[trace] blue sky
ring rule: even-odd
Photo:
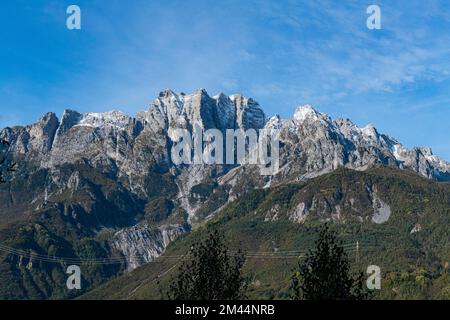
[[[277,113],[286,118],[292,115],[297,105],[310,104],[334,117],[348,117],[360,126],[372,122],[379,130],[397,138],[407,146],[431,146],[436,154],[450,161],[450,2],[445,0],[359,1],[331,1],[305,0],[287,1],[240,0],[218,1],[70,0],[13,0],[0,2],[0,127],[32,123],[48,110],[60,115],[65,108],[73,108],[82,112],[118,109],[132,114],[147,107],[162,89],[171,88],[176,91],[192,92],[195,88],[204,87],[210,94],[239,92],[258,100],[268,115]],[[66,7],[71,4],[80,5],[82,12],[82,31],[69,31],[66,27]],[[369,30],[366,26],[366,8],[372,4],[380,5],[382,15],[382,30]]]

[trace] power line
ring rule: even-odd
[[[14,248],[0,244],[0,251],[4,252],[11,255],[18,256],[22,258],[27,258],[33,261],[39,261],[52,263],[75,264],[95,264],[99,265],[104,264],[116,264],[137,262],[138,263],[142,262],[147,263],[160,263],[159,258],[168,260],[184,258],[187,254],[181,255],[162,255],[151,261],[146,262],[142,256],[121,256],[102,258],[81,258],[63,257],[44,255],[32,252]],[[244,257],[252,259],[297,259],[305,256],[311,250],[291,250],[289,251],[271,251],[267,252],[261,251],[249,251],[244,253]],[[355,249],[352,244],[347,244],[342,246],[346,253],[353,253]],[[241,255],[237,251],[232,251],[229,256],[234,256]]]

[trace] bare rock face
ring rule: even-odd
[[[263,128],[265,124],[265,115],[258,103],[251,99],[238,95],[227,96],[222,93],[211,98],[204,89],[200,89],[190,95],[182,94],[177,94],[170,90],[163,91],[153,103],[148,111],[139,113],[138,118],[144,119],[155,127],[161,128],[166,132],[171,128],[192,129],[195,123],[205,130],[212,128],[222,129],[222,130],[239,128],[246,129],[252,128],[257,129]]]
[[[306,219],[308,215],[309,212],[305,203],[304,202],[300,202],[290,216],[290,220],[296,223],[303,223]]]
[[[378,198],[374,198],[373,209],[374,207],[374,214],[372,218],[372,221],[377,224],[382,224],[388,221],[391,214],[391,209],[389,205]]]
[[[117,231],[112,239],[114,246],[128,258],[131,269],[160,255],[168,243],[188,229],[179,227],[185,223],[193,225],[201,222],[225,204],[254,188],[262,188],[290,182],[303,181],[332,171],[342,166],[357,170],[365,170],[371,166],[380,164],[413,171],[422,176],[432,179],[450,181],[450,164],[434,155],[429,148],[407,149],[394,139],[378,132],[372,125],[360,128],[347,119],[334,120],[310,106],[298,106],[291,119],[282,120],[278,115],[267,119],[257,101],[238,94],[228,96],[222,93],[212,97],[202,88],[191,94],[176,93],[170,90],[162,91],[148,109],[132,117],[118,111],[81,114],[73,110],[66,110],[59,121],[54,113],[47,113],[33,125],[2,129],[0,137],[11,141],[11,155],[33,180],[33,189],[23,206],[35,209],[44,207],[47,203],[62,201],[61,197],[80,193],[79,188],[88,188],[85,198],[101,202],[117,198],[114,205],[122,212],[138,210],[135,216],[150,216],[154,199],[162,198],[173,203],[175,216],[169,215],[166,220],[147,225],[141,221],[129,221],[133,226]],[[268,129],[278,132],[280,139],[280,170],[275,176],[261,176],[256,166],[196,165],[190,166],[173,164],[170,157],[174,128],[192,130],[195,124],[204,129],[217,128],[223,132],[227,129]],[[334,219],[340,219],[341,203],[336,198],[332,207],[317,199],[309,203],[300,203],[291,216],[291,221],[301,223],[314,211],[333,215]],[[373,223],[382,223],[389,218],[389,207],[373,193]],[[81,166],[100,176],[87,183],[76,174],[62,174],[62,167]],[[211,192],[200,201],[192,201],[192,189],[211,185]],[[123,201],[111,189],[111,185],[125,194],[133,201]],[[277,219],[277,213],[271,211],[269,219]],[[106,207],[96,206],[98,214]],[[15,199],[14,193],[3,198]],[[103,212],[102,217],[106,220],[109,212]],[[9,207],[16,205],[8,202]]]
[[[180,235],[188,231],[179,225],[169,225],[156,228],[152,228],[145,225],[136,225],[134,227],[123,229],[115,233],[111,241],[113,246],[125,256],[127,263],[128,270],[130,271],[145,263],[151,262],[162,254],[169,243],[176,239]]]
[[[12,152],[20,154],[28,154],[30,159],[39,159],[43,154],[47,154],[51,150],[56,131],[59,125],[59,121],[54,113],[47,113],[34,124],[28,126],[22,127],[6,128],[1,131],[1,136],[12,144],[11,149]]]
[[[250,98],[247,98],[241,95],[234,95],[230,97],[234,103],[236,107],[236,123],[237,127],[245,130],[250,129],[259,129],[264,127],[265,123],[265,115],[257,102]]]
[[[80,122],[83,117],[83,115],[74,110],[66,109],[63,113],[62,117],[61,122],[57,131],[57,136],[63,135],[66,132],[74,126]]]

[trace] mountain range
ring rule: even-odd
[[[220,223],[231,234],[240,235],[250,250],[274,250],[272,241],[284,249],[295,247],[295,239],[304,246],[310,239],[307,231],[319,221],[332,220],[356,241],[355,230],[367,240],[384,244],[398,234],[402,248],[412,254],[401,261],[388,261],[389,268],[410,268],[413,256],[420,260],[420,266],[432,269],[431,283],[437,279],[448,280],[449,245],[448,241],[450,190],[450,163],[435,156],[429,147],[406,148],[395,139],[379,132],[373,125],[360,128],[348,119],[333,119],[308,105],[297,107],[291,119],[282,119],[278,116],[267,117],[257,101],[239,94],[210,96],[201,88],[190,95],[169,90],[162,91],[148,109],[131,117],[119,111],[81,114],[73,110],[65,110],[60,120],[54,113],[47,113],[33,125],[9,127],[0,130],[0,138],[10,142],[8,161],[18,163],[17,171],[9,183],[0,185],[0,280],[3,285],[0,291],[0,299],[72,298],[100,287],[108,280],[122,274],[136,278],[159,274],[153,262],[172,252],[179,253],[206,223]],[[170,158],[175,129],[191,130],[195,124],[204,129],[269,129],[278,131],[280,140],[280,170],[273,176],[260,175],[257,165],[175,165]],[[82,292],[68,291],[65,286],[65,267],[73,261],[85,264],[83,275],[84,286]],[[270,289],[254,286],[255,297],[283,297],[284,287],[274,285],[265,275],[259,281],[268,281]],[[156,297],[155,288],[149,287],[140,297]],[[266,265],[265,273],[271,271],[278,275],[279,264]],[[446,289],[433,289],[433,293],[419,293],[438,298]],[[250,238],[242,237],[243,232],[260,240],[259,246]],[[433,248],[430,237],[443,236]],[[427,239],[414,240],[417,234],[427,234]],[[107,297],[106,293],[98,293],[93,297]]]

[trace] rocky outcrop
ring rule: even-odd
[[[373,188],[375,189],[371,192],[372,202],[374,213],[372,217],[372,221],[377,224],[382,224],[388,221],[391,215],[391,210],[390,206],[379,197],[376,188]]]
[[[151,262],[162,254],[169,243],[176,239],[180,235],[187,231],[185,228],[179,225],[170,225],[157,228],[152,228],[146,225],[136,225],[136,226],[118,231],[114,235],[111,240],[113,247],[123,254],[125,256],[127,263],[127,269],[132,270],[145,263]]]

